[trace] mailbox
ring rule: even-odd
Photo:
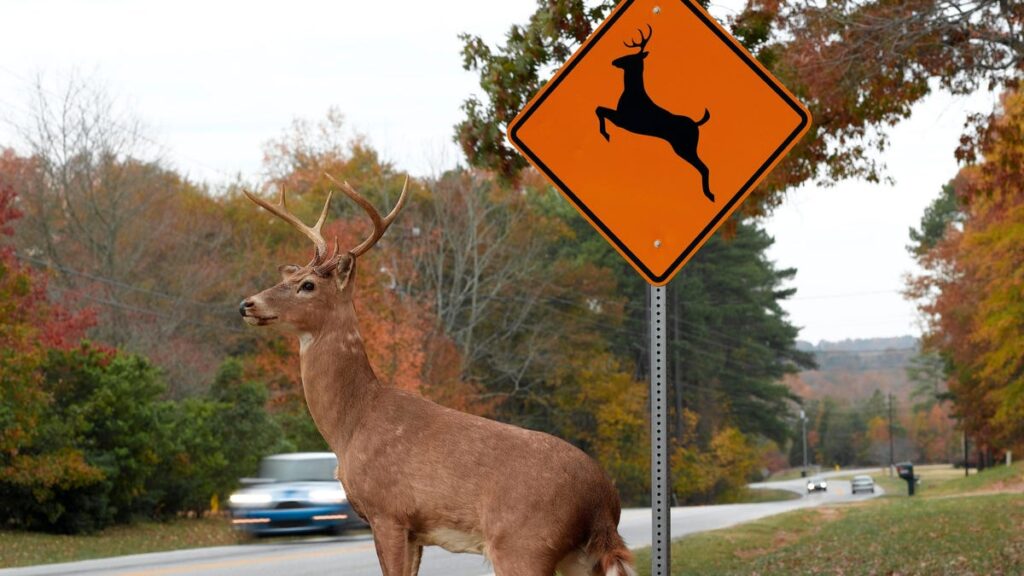
[[[908,485],[908,495],[913,496],[915,493],[915,486],[918,479],[914,474],[914,468],[912,462],[902,462],[895,465],[898,476],[906,481]]]

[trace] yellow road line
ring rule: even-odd
[[[118,573],[119,576],[155,576],[186,573],[191,574],[206,570],[238,567],[242,566],[317,557],[335,556],[364,551],[374,550],[374,545],[370,543],[351,547],[322,551],[310,551],[299,553],[282,554],[200,563],[189,564],[184,566],[152,569],[139,571]]]

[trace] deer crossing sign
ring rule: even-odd
[[[661,287],[678,271],[809,129],[810,113],[694,0],[624,0],[509,125],[509,139],[573,204],[650,284]]]

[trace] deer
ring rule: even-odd
[[[241,301],[239,310],[245,322],[255,326],[276,325],[298,337],[301,383],[308,408],[317,428],[339,461],[336,474],[354,511],[370,524],[380,568],[385,576],[416,576],[425,546],[437,545],[449,551],[483,554],[499,576],[552,576],[557,569],[563,576],[634,576],[631,554],[617,530],[621,505],[615,486],[599,464],[575,446],[553,436],[450,409],[418,395],[381,382],[370,365],[358,325],[353,293],[358,260],[379,241],[407,201],[408,178],[392,211],[384,217],[348,183],[329,178],[372,220],[373,230],[358,246],[342,251],[335,236],[331,253],[322,232],[333,192],[329,192],[316,224],[308,226],[287,209],[284,190],[275,204],[245,190],[247,198],[297,229],[315,244],[313,258],[305,267],[292,264],[280,266],[280,283]]]
[[[638,52],[619,57],[613,61],[612,65],[623,70],[624,88],[615,109],[600,106],[596,108],[600,133],[609,142],[611,137],[606,128],[606,119],[625,130],[640,135],[651,136],[664,140],[670,145],[677,156],[689,163],[700,173],[704,195],[711,201],[715,200],[709,186],[709,169],[698,156],[697,148],[699,137],[699,128],[710,119],[710,113],[706,108],[701,119],[696,121],[686,116],[674,114],[656,104],[647,93],[644,82],[644,60],[648,55],[646,47],[653,34],[653,28],[649,24],[646,36],[640,29],[640,41],[623,42],[627,48],[637,48]]]

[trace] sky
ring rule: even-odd
[[[464,161],[452,138],[454,125],[462,118],[461,105],[470,94],[479,92],[475,75],[462,69],[459,34],[468,31],[493,44],[502,40],[510,24],[527,22],[536,0],[464,0],[371,2],[295,0],[291,2],[219,1],[134,2],[109,0],[0,0],[4,23],[0,51],[0,146],[18,143],[15,126],[27,116],[34,79],[56,92],[64,79],[76,73],[102,85],[141,120],[173,166],[194,179],[221,184],[239,175],[251,180],[260,178],[263,144],[282,135],[294,119],[320,120],[332,106],[342,111],[353,134],[360,134],[389,161],[415,175],[433,175]],[[779,267],[797,267],[796,295],[786,306],[792,322],[802,328],[800,339],[811,341],[920,334],[914,307],[900,296],[904,275],[915,270],[906,248],[909,227],[917,225],[926,206],[958,169],[953,154],[968,112],[990,110],[995,96],[983,92],[963,99],[934,94],[915,108],[912,118],[892,130],[891,148],[882,156],[894,185],[847,181],[828,187],[808,185],[789,192],[785,204],[763,222],[776,241],[769,254]],[[712,4],[712,15],[723,19],[742,3],[738,0]]]

